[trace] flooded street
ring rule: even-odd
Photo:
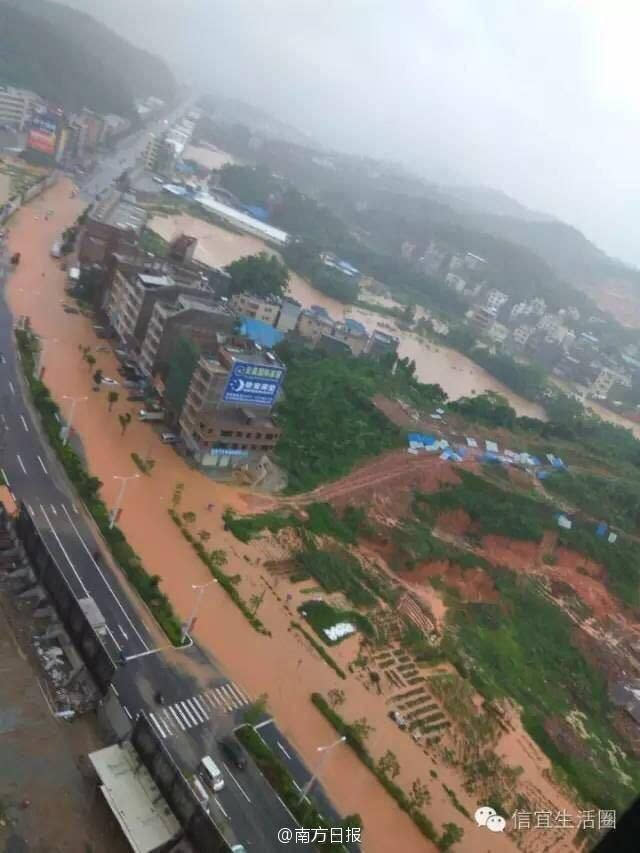
[[[103,482],[102,497],[113,508],[119,484],[113,476],[138,473],[130,454],[150,455],[156,463],[152,473],[129,483],[119,524],[150,574],[156,574],[181,618],[185,619],[193,607],[193,585],[209,581],[208,571],[171,521],[167,512],[176,483],[185,483],[180,512],[195,512],[194,531],[208,531],[211,547],[224,549],[228,559],[225,572],[239,577],[238,590],[244,599],[265,594],[258,614],[273,635],[265,638],[255,632],[223,590],[214,585],[204,598],[194,636],[252,698],[267,693],[269,709],[312,769],[317,765],[317,746],[335,741],[335,732],[309,702],[310,693],[346,685],[289,625],[296,614],[285,602],[288,582],[275,580],[261,566],[268,557],[260,543],[244,545],[223,529],[222,513],[227,506],[245,512],[251,495],[240,488],[212,482],[201,473],[187,467],[181,457],[159,440],[159,431],[136,419],[137,404],[127,402],[124,391],[109,414],[106,388],[93,394],[91,375],[97,367],[107,376],[117,377],[117,364],[111,352],[97,352],[98,341],[88,318],[63,312],[65,274],[48,254],[51,244],[82,210],[82,204],[69,197],[70,185],[64,180],[14,217],[10,224],[10,251],[22,251],[23,261],[9,279],[7,297],[14,315],[29,315],[34,331],[48,338],[44,379],[65,416],[69,405],[64,396],[87,397],[75,408],[74,425],[87,457],[90,471]],[[401,838],[407,850],[431,853],[435,850],[348,748],[333,753],[321,776],[328,792],[343,814],[359,812],[365,824],[365,853],[387,853]],[[398,782],[408,788],[421,770],[414,763],[423,757],[386,716],[384,705],[359,684],[349,682],[349,717],[365,715],[395,749],[404,768]],[[434,789],[433,805],[427,810],[437,825],[458,815],[446,796]],[[91,346],[98,361],[90,370],[79,351],[81,346]],[[133,420],[123,436],[117,416],[128,411]],[[56,214],[46,221],[41,213],[50,207]],[[473,828],[465,829],[465,837],[473,836]],[[505,850],[513,849],[506,838]]]
[[[452,400],[489,390],[505,395],[518,414],[545,419],[544,410],[538,405],[518,396],[472,361],[456,351],[428,341],[415,334],[398,330],[393,320],[363,309],[347,306],[317,291],[304,279],[295,273],[290,274],[289,293],[305,307],[316,305],[324,307],[335,320],[347,316],[359,320],[371,332],[377,327],[384,331],[389,331],[400,339],[399,355],[415,360],[418,378],[425,383],[439,383]],[[273,250],[257,237],[237,234],[189,216],[167,218],[155,217],[149,226],[167,241],[183,232],[198,238],[195,258],[204,262],[222,267],[244,255]]]

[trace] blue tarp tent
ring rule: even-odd
[[[607,533],[608,529],[608,525],[604,522],[599,522],[596,527],[596,535],[599,537],[604,538]]]

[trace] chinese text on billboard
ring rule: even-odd
[[[273,405],[285,372],[285,368],[280,366],[259,365],[243,362],[236,362],[233,367],[223,395],[223,401],[227,402],[271,407]]]

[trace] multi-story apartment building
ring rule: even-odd
[[[280,311],[280,301],[272,297],[260,297],[253,294],[245,293],[238,293],[231,297],[230,304],[233,310],[240,315],[256,319],[271,325],[275,325]]]
[[[235,322],[235,315],[226,305],[217,301],[214,295],[204,292],[198,293],[180,293],[173,299],[160,298],[154,303],[145,335],[141,345],[140,366],[147,375],[166,375],[172,355],[180,339],[185,338],[196,345],[201,352],[212,353],[217,349],[219,337],[225,338],[232,334]]]
[[[495,288],[491,288],[486,295],[486,306],[497,313],[500,309],[509,299],[508,295]]]
[[[368,333],[366,328],[359,322],[348,317],[344,322],[335,322],[331,337],[346,344],[354,356],[360,356],[364,351],[368,342]]]
[[[325,309],[318,306],[312,306],[311,308],[302,310],[299,316],[296,331],[300,336],[309,340],[314,347],[319,341],[322,335],[331,335],[334,325],[334,321],[328,314]]]
[[[34,107],[42,102],[35,93],[27,90],[10,87],[0,86],[0,125],[8,125],[20,131],[24,130],[30,119]]]
[[[215,450],[265,453],[274,448],[281,434],[281,430],[272,419],[270,408],[247,405],[235,405],[226,403],[223,398],[234,364],[239,361],[252,365],[258,370],[273,372],[284,369],[272,353],[262,350],[249,350],[224,345],[220,347],[216,356],[201,356],[192,376],[179,422],[182,436],[186,444],[201,464],[214,464],[208,459]]]

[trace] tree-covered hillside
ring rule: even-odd
[[[127,116],[133,113],[135,96],[154,94],[164,98],[173,97],[175,82],[167,66],[159,59],[134,47],[90,17],[62,5],[41,0],[0,0],[0,83],[31,89],[44,98],[70,109],[79,109],[85,106],[103,113],[115,113]]]

